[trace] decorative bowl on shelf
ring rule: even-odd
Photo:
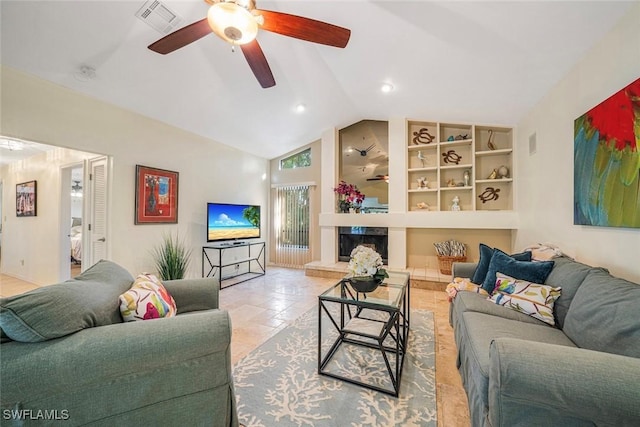
[[[357,277],[352,277],[346,280],[350,283],[354,290],[358,292],[364,293],[373,291],[382,283],[383,279],[370,276],[359,276]]]

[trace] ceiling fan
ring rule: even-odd
[[[162,54],[168,54],[189,44],[196,41],[212,32],[233,45],[239,45],[249,65],[261,86],[267,88],[275,85],[275,80],[264,54],[256,39],[258,28],[268,31],[291,37],[325,45],[343,48],[347,45],[350,37],[350,30],[342,27],[308,18],[275,11],[264,10],[256,8],[255,0],[203,0],[210,5],[207,17],[184,27],[162,38],[148,46],[150,50]]]
[[[384,181],[388,183],[389,181],[389,175],[375,175],[375,177],[369,178],[368,177],[367,181],[375,181],[380,180]]]
[[[75,184],[71,186],[71,189],[75,192],[80,192],[82,189],[83,188],[81,184],[80,186],[80,181],[76,180],[73,181]]]

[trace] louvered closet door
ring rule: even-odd
[[[89,161],[90,179],[90,202],[89,211],[90,215],[88,227],[89,261],[91,262],[85,265],[90,266],[102,259],[106,259],[108,254],[107,227],[107,157],[101,157]]]

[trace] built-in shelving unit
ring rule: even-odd
[[[460,211],[501,210],[511,210],[513,206],[512,185],[512,171],[513,129],[504,127],[422,121],[407,121],[407,128],[407,211],[412,212],[451,211],[456,199]]]

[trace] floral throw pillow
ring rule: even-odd
[[[555,321],[553,313],[553,308],[555,301],[561,296],[561,288],[533,283],[523,280],[516,279],[501,273],[497,273],[496,285],[493,294],[488,299],[499,305],[527,314],[548,324],[555,325]]]
[[[120,306],[120,310],[123,320],[126,322],[176,316],[177,311],[175,301],[157,277],[151,274],[139,274],[130,289],[126,292],[119,296]]]

